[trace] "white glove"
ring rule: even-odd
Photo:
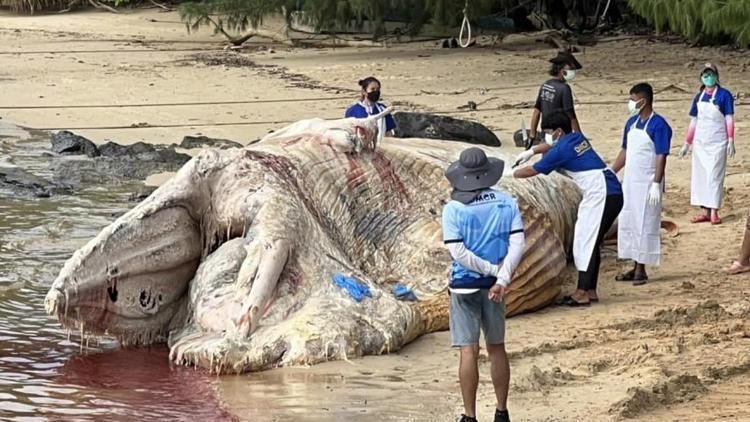
[[[534,153],[533,149],[527,149],[529,150],[525,150],[518,155],[515,163],[513,167],[516,167],[522,164],[527,162],[533,157]]]
[[[727,147],[727,156],[730,158],[734,158],[736,151],[735,144],[733,139],[729,139],[729,141]]]
[[[650,206],[658,206],[661,201],[661,184],[659,183],[653,182],[648,192],[647,201]]]
[[[678,154],[679,159],[680,158],[683,158],[689,154],[691,149],[691,145],[686,143],[682,145],[682,147]]]

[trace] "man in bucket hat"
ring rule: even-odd
[[[451,199],[443,209],[443,237],[453,259],[450,284],[450,327],[452,346],[460,349],[459,376],[465,412],[459,421],[466,422],[476,421],[476,396],[478,385],[478,360],[480,329],[484,332],[487,350],[491,364],[491,376],[497,399],[495,417],[496,422],[510,421],[507,409],[507,399],[510,375],[510,369],[504,345],[505,323],[505,311],[504,296],[513,274],[520,261],[524,247],[523,223],[517,203],[510,195],[492,188],[501,178],[505,162],[495,158],[488,158],[482,149],[474,147],[462,151],[459,160],[451,164],[445,173],[453,188]]]

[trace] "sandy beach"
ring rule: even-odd
[[[640,37],[605,41],[576,55],[584,68],[572,84],[581,128],[609,163],[619,151],[627,109],[627,92],[635,82],[650,82],[656,90],[655,110],[667,118],[675,131],[668,163],[665,215],[679,226],[679,235],[663,238],[663,265],[649,271],[650,283],[640,287],[614,282],[614,277],[626,264],[617,262],[614,248],[607,249],[600,281],[601,303],[583,310],[554,307],[508,320],[506,342],[511,355],[512,381],[509,407],[513,421],[604,421],[626,419],[649,421],[750,421],[750,275],[726,276],[724,270],[737,255],[750,201],[750,121],[750,53],[720,48],[695,48]],[[338,118],[355,98],[357,80],[373,74],[383,82],[383,99],[399,108],[435,112],[478,121],[494,130],[510,154],[516,151],[511,136],[532,113],[523,103],[533,101],[555,49],[523,35],[513,35],[493,48],[441,49],[434,42],[367,48],[296,48],[253,41],[239,51],[226,50],[224,40],[207,29],[188,34],[177,13],[137,10],[116,15],[97,11],[28,17],[0,14],[0,119],[33,129],[52,131],[67,129],[95,141],[177,143],[186,135],[203,135],[247,143],[289,122],[312,117]],[[221,377],[218,394],[231,412],[246,421],[452,421],[462,411],[457,376],[457,352],[449,348],[448,332],[424,336],[398,353],[323,364],[308,368],[286,368],[255,374]],[[690,225],[690,161],[676,159],[689,121],[687,113],[698,84],[698,67],[709,61],[718,65],[723,85],[737,94],[737,156],[728,162],[721,226]],[[495,407],[486,358],[480,368],[479,419],[489,421]],[[459,108],[471,100],[479,105],[475,112]],[[573,288],[573,270],[571,276],[565,291]]]

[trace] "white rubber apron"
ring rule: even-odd
[[[626,160],[623,184],[624,204],[618,220],[618,257],[622,259],[631,259],[641,264],[656,265],[660,264],[660,236],[661,202],[656,206],[650,206],[647,202],[648,193],[656,171],[656,158],[655,145],[646,131],[653,116],[653,112],[643,129],[637,129],[638,118],[632,125],[627,136]]]
[[[607,192],[604,171],[610,171],[606,169],[598,169],[579,172],[565,172],[565,174],[572,178],[581,190],[584,195],[579,205],[575,227],[573,246],[574,263],[578,271],[587,271],[598,235],[605,206]]]
[[[697,104],[698,112],[696,130],[693,147],[691,186],[691,205],[714,209],[720,208],[722,200],[727,158],[726,150],[728,141],[726,128],[725,117],[715,103],[715,99],[718,88],[716,88],[712,99],[708,102],[701,101],[707,93],[703,92]]]
[[[367,111],[368,115],[378,114],[385,110],[385,107],[377,103],[374,104],[375,111],[373,114],[373,108],[371,107],[362,100],[359,104]],[[384,138],[386,131],[386,124],[385,117],[384,117],[377,120],[378,130],[378,144]]]

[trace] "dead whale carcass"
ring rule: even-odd
[[[374,152],[368,148],[357,154],[346,150],[354,136],[366,145],[372,141],[373,125],[348,123],[333,131],[329,121],[320,132],[306,124],[303,133],[287,130],[244,149],[204,151],[138,206],[112,223],[67,261],[45,299],[48,312],[58,317],[64,326],[94,334],[107,332],[127,345],[168,341],[173,360],[205,367],[219,373],[253,371],[281,365],[317,363],[321,361],[395,351],[424,333],[447,329],[448,312],[447,280],[450,258],[441,240],[440,212],[450,190],[442,172],[466,144],[420,139],[385,139]],[[517,197],[525,219],[527,244],[524,258],[516,273],[507,297],[507,311],[511,315],[547,306],[558,295],[580,194],[571,181],[559,176],[520,181],[505,177],[498,185]],[[357,302],[330,280],[338,272],[353,276],[369,286],[373,297]],[[394,282],[406,284],[417,294],[417,302],[398,301],[390,291]],[[487,153],[507,159],[497,148],[486,148]]]

